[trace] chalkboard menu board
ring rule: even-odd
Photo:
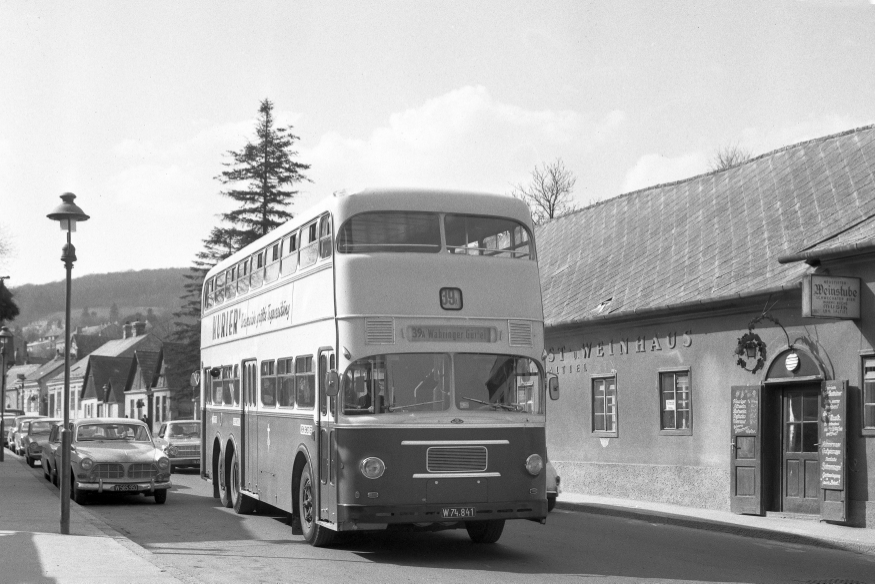
[[[824,382],[821,396],[822,420],[820,427],[820,460],[821,488],[833,490],[844,490],[845,473],[847,391],[847,382],[834,380]]]
[[[745,387],[732,387],[732,414],[733,436],[744,435],[758,435],[759,405],[759,400],[757,388]]]

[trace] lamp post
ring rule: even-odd
[[[74,202],[76,196],[72,193],[64,193],[61,197],[63,202],[46,216],[52,220],[59,221],[61,229],[67,231],[67,242],[63,249],[61,260],[65,263],[66,273],[65,338],[64,355],[65,359],[64,392],[62,397],[63,423],[60,433],[61,445],[61,462],[58,471],[60,486],[60,534],[69,534],[70,524],[70,501],[71,479],[70,456],[71,437],[69,426],[70,349],[71,297],[71,273],[73,264],[76,260],[75,249],[71,241],[71,233],[75,231],[77,222],[90,219]]]
[[[0,328],[0,370],[0,401],[0,462],[4,462],[4,449],[2,444],[5,438],[5,427],[4,423],[5,419],[6,393],[6,367],[7,347],[12,345],[14,336],[5,325]]]

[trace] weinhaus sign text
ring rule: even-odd
[[[640,335],[633,338],[608,338],[550,347],[547,351],[546,364],[549,372],[560,374],[571,373],[583,373],[600,371],[600,364],[610,362],[614,359],[634,354],[654,353],[692,347],[693,341],[692,330],[688,330],[681,333],[675,331],[664,334]]]

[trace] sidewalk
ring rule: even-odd
[[[44,478],[41,467],[31,468],[19,457],[5,449],[4,461],[0,463],[0,582],[7,584],[50,584],[121,583],[177,584],[193,581],[183,576],[175,576],[151,561],[151,554],[114,530],[95,515],[71,501],[70,510],[70,535],[60,535],[60,509],[59,490]]]
[[[642,501],[635,501],[562,492],[557,500],[556,509],[585,513],[616,516],[655,523],[674,525],[690,528],[721,532],[739,536],[843,550],[875,555],[875,529],[850,527],[812,520],[783,517],[778,514],[766,516],[737,515],[726,511],[717,511]]]

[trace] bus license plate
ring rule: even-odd
[[[121,484],[119,485],[115,485],[114,490],[117,491],[139,491],[140,489],[139,484]]]
[[[442,508],[441,513],[443,518],[471,518],[475,517],[475,508],[470,507],[462,508]]]

